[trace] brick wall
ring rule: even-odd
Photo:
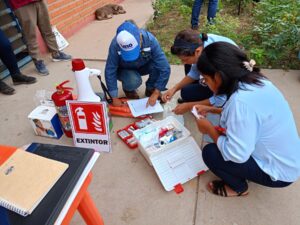
[[[109,3],[119,3],[123,0],[47,0],[48,4],[48,8],[51,20],[51,25],[56,25],[58,29],[65,37],[69,37],[85,25],[95,19],[94,14],[96,9]]]

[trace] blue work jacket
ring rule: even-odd
[[[112,97],[118,97],[117,74],[119,70],[125,69],[134,70],[138,70],[146,65],[149,68],[153,68],[159,72],[159,77],[155,83],[155,88],[161,91],[166,90],[166,86],[168,82],[170,74],[170,66],[163,51],[162,50],[156,38],[149,32],[145,30],[140,29],[142,40],[141,52],[138,59],[134,61],[128,62],[124,61],[121,56],[120,46],[118,44],[115,36],[110,44],[108,56],[105,68],[105,78],[107,87]],[[147,65],[151,62],[152,66]],[[146,71],[146,75],[147,74],[151,73]]]

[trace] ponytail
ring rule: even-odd
[[[203,43],[208,40],[208,35],[205,33],[201,33],[199,36],[202,42]]]

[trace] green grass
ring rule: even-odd
[[[216,19],[216,24],[211,26],[206,24],[207,3],[202,7],[200,19],[200,32],[217,34],[228,37],[235,41],[243,50],[245,50],[249,57],[255,59],[259,66],[263,68],[273,68],[296,69],[300,69],[300,60],[297,58],[299,49],[300,41],[294,41],[293,45],[285,48],[281,44],[273,48],[268,46],[269,34],[266,30],[260,30],[260,33],[254,32],[254,27],[268,25],[264,18],[258,17],[254,15],[255,9],[263,10],[267,10],[274,15],[281,15],[280,9],[274,7],[271,9],[272,0],[265,0],[264,3],[269,5],[258,6],[253,4],[252,1],[245,1],[240,15],[237,15],[237,6],[231,1],[227,0],[223,0],[219,6],[219,10]],[[173,43],[175,37],[178,32],[184,29],[190,28],[190,21],[192,5],[193,0],[157,0],[154,4],[154,20],[148,23],[147,29],[154,34],[157,38],[168,59],[171,64],[180,64],[179,59],[170,53],[170,48]],[[296,8],[294,15],[299,21],[294,21],[290,26],[295,26],[297,32],[297,26],[300,34],[300,15]],[[293,0],[288,0],[290,12],[298,6]],[[289,28],[291,20],[279,21],[285,29]],[[292,39],[296,39],[298,33],[291,35],[289,42],[290,43]],[[274,27],[272,32],[276,34],[277,30]],[[277,41],[283,41],[279,39],[282,35],[278,35]],[[287,39],[288,34],[283,37]]]

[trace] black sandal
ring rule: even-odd
[[[236,193],[238,195],[228,196],[225,185],[226,185],[224,181],[222,180],[214,180],[208,184],[208,188],[213,194],[224,197],[231,197],[240,196],[244,196],[248,194],[248,188],[244,191]],[[213,185],[210,185],[211,184]]]

